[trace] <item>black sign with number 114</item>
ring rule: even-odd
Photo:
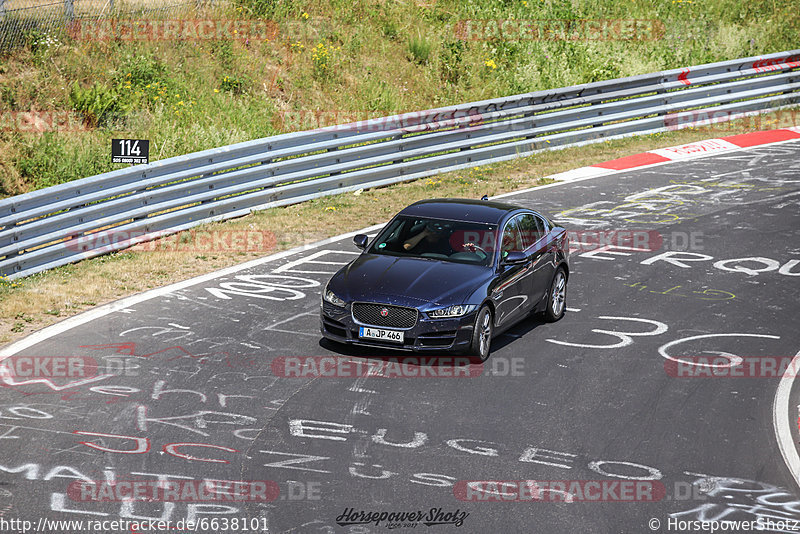
[[[119,139],[112,139],[112,163],[149,164],[149,140]]]

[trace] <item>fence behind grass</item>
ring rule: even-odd
[[[199,7],[213,4],[215,0],[29,0],[0,0],[0,53],[7,52],[33,38],[47,39],[47,35],[55,30],[64,29],[71,21],[99,19],[111,16],[129,16],[164,13],[182,13]]]

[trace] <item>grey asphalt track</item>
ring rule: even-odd
[[[204,532],[246,532],[234,518],[270,532],[385,532],[392,526],[387,519],[345,526],[344,511],[422,512],[426,520],[395,530],[432,532],[698,532],[697,520],[759,521],[767,533],[800,530],[800,491],[781,454],[772,425],[777,377],[676,376],[675,368],[697,373],[704,358],[790,358],[800,351],[800,143],[794,141],[543,188],[503,198],[507,201],[542,210],[587,242],[572,253],[567,316],[552,325],[530,318],[493,342],[493,353],[477,377],[446,377],[448,365],[427,367],[441,376],[284,377],[286,362],[297,356],[340,356],[345,359],[405,355],[344,348],[321,341],[318,329],[320,291],[331,274],[358,253],[348,238],[156,296],[99,317],[34,344],[14,357],[83,357],[108,372],[33,382],[21,376],[0,378],[0,519],[59,520],[205,519]],[[90,502],[74,498],[77,480],[155,480],[273,480],[281,494],[273,502]],[[601,502],[566,502],[555,489],[526,502],[502,502],[476,491],[468,502],[455,498],[460,481],[520,481],[565,481],[567,487],[588,489],[587,481],[607,481]],[[595,248],[597,231],[649,231],[646,246]],[[650,485],[659,500],[626,496],[607,483],[634,480]],[[797,443],[797,412],[783,414]],[[443,524],[425,525],[436,513]],[[670,366],[678,358],[696,365]],[[800,399],[792,390],[791,407]]]

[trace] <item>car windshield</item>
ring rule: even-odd
[[[491,264],[496,241],[496,225],[410,216],[398,216],[376,237],[368,251],[374,254],[423,258],[453,262],[475,264],[487,266]]]

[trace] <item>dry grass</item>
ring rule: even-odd
[[[276,247],[268,252],[225,252],[211,253],[154,251],[150,252],[122,252],[67,266],[19,280],[15,288],[0,281],[0,343],[6,344],[65,318],[116,299],[246,261],[250,259],[386,221],[401,208],[416,200],[437,197],[479,197],[485,194],[493,195],[547,183],[546,176],[575,168],[656,148],[667,147],[704,139],[776,127],[774,116],[765,116],[759,123],[741,122],[710,130],[684,130],[541,153],[529,158],[442,175],[390,187],[328,197],[288,207],[265,210],[236,220],[206,225],[204,229],[229,231],[248,230],[268,231],[275,234]]]

